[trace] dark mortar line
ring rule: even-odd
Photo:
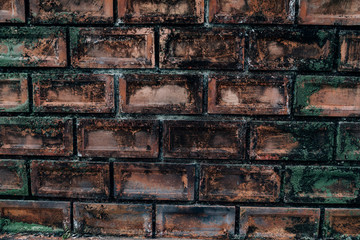
[[[31,161],[29,160],[25,160],[26,174],[27,179],[28,195],[29,196],[31,197],[32,196],[32,192],[31,187],[32,189],[31,178],[31,173],[30,175],[31,169],[31,165],[30,167]]]
[[[27,78],[28,96],[29,109],[29,113],[30,115],[33,114],[34,107],[33,104],[33,92],[34,94],[33,87],[33,83],[32,76],[29,74],[27,74]]]
[[[200,190],[201,172],[200,169],[200,165],[198,164],[196,164],[195,167],[195,171],[194,188],[194,201],[196,204],[199,200]]]
[[[73,130],[73,157],[76,158],[77,158],[78,154],[78,150],[77,139],[78,135],[77,137],[77,119],[75,118],[74,117],[72,122]]]
[[[152,206],[152,233],[151,238],[156,238],[156,203],[153,203]]]
[[[244,162],[246,164],[250,164],[251,159],[250,158],[250,144],[251,140],[250,137],[251,127],[249,123],[247,122],[245,126],[245,147],[243,157],[245,158],[241,161]]]
[[[122,115],[120,103],[120,99],[122,101],[120,94],[119,87],[119,78],[122,77],[117,74],[113,76],[114,80],[114,86],[113,90],[114,98],[115,118],[117,118],[121,116]]]
[[[114,173],[114,163],[111,161],[110,160],[109,167],[109,188],[110,186],[109,192],[109,196],[110,194],[109,199],[112,201],[114,201],[115,197],[114,198],[115,194],[115,190]]]
[[[206,116],[208,116],[208,90],[209,76],[208,74],[204,74],[203,76],[202,74],[203,79],[202,84],[203,88],[202,95],[202,113],[201,115],[205,117]]]
[[[118,2],[117,0],[113,0],[113,24],[116,24],[119,18],[118,13],[119,11],[118,6]]]
[[[294,24],[292,25],[296,26],[299,26],[299,15],[298,17],[299,13],[299,2],[298,0],[294,0],[294,5],[295,9],[294,10],[295,12],[294,15],[295,13],[294,18]]]
[[[160,120],[159,123],[159,132],[158,130],[159,136],[158,142],[159,144],[159,151],[158,158],[157,158],[159,162],[164,162],[164,148],[163,150],[164,142],[163,132],[164,130],[164,125],[163,120]]]
[[[295,109],[295,105],[294,107],[296,94],[295,89],[296,77],[297,76],[293,75],[291,77],[290,75],[289,84],[288,94],[289,100],[289,106],[288,106],[290,113],[290,118],[292,121],[295,120],[295,115],[294,117]]]
[[[235,235],[239,235],[240,231],[240,206],[238,205],[236,206],[235,207]]]
[[[324,226],[325,212],[325,207],[320,207],[320,213],[319,226],[318,237],[319,239],[323,239],[324,238],[323,233]]]
[[[73,234],[74,232],[74,205],[73,207],[74,203],[72,200],[70,203],[70,230]]]
[[[160,70],[160,65],[159,67],[160,61],[160,40],[159,42],[160,36],[160,30],[158,26],[155,26],[154,31],[154,51],[155,57],[155,68],[156,72],[159,72]]]
[[[27,26],[30,25],[31,18],[30,13],[30,3],[29,1],[31,0],[24,0],[25,16],[25,23]]]
[[[336,26],[335,31],[336,29],[335,36],[333,43],[334,54],[332,55],[334,56],[333,61],[332,72],[334,73],[338,73],[337,68],[338,70],[338,61],[340,58],[340,31],[338,27],[337,28]]]
[[[71,47],[70,30],[68,26],[66,29],[66,37],[65,35],[66,44],[67,64],[67,68],[72,68],[71,63]]]

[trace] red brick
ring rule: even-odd
[[[137,200],[141,199],[150,200],[156,199],[159,200],[194,200],[195,169],[194,165],[167,164],[139,163],[114,163],[114,189],[115,197],[121,199],[130,199]]]
[[[55,112],[78,113],[110,113],[114,111],[114,75],[98,74],[68,74],[64,75],[54,74],[38,74],[32,76],[33,84],[34,111],[39,112]]]
[[[74,24],[90,24],[113,23],[113,0],[82,0],[78,1],[60,0],[55,1],[49,0],[30,0],[30,11],[31,19],[32,23],[49,24],[65,24],[69,23]]]
[[[243,69],[244,61],[244,50],[245,42],[242,30],[213,28],[211,29],[202,28],[198,29],[184,28],[163,28],[160,32],[160,67],[163,68],[204,69],[228,69],[239,70]]]
[[[121,22],[130,23],[179,23],[183,24],[188,23],[204,23],[204,0],[187,0],[165,1],[139,0],[118,0],[118,12],[119,18]]]
[[[128,120],[106,119],[83,119],[79,121],[77,132],[78,130],[78,146],[79,156],[90,157],[123,157],[146,158],[157,158],[159,151],[159,125],[157,121],[147,120]]]
[[[202,112],[202,77],[195,75],[162,75],[154,74],[126,74],[119,78],[120,112],[133,113],[162,114],[198,114]]]
[[[352,31],[341,31],[340,34],[340,58],[338,70],[341,71],[349,71],[358,72],[360,69],[360,33],[359,33]]]
[[[155,68],[154,34],[153,28],[130,28],[126,29],[118,28],[70,28],[71,40],[71,62],[74,67],[85,68]]]
[[[300,0],[299,15],[299,23],[302,24],[327,25],[334,25],[332,24],[341,25],[360,25],[359,6],[359,2],[356,0],[339,1],[327,0]]]
[[[3,221],[2,230],[4,232],[49,232],[53,233],[62,232],[70,229],[70,202],[48,201],[30,201],[18,200],[20,201],[12,200],[2,200],[0,203],[0,207],[1,217]]]
[[[21,195],[25,196],[28,195],[28,184],[26,168],[24,160],[0,160],[0,195]]]
[[[306,208],[290,208],[268,207],[240,207],[240,235],[241,239],[275,239],[279,240],[298,239],[318,239],[318,234],[320,218],[320,209]]]
[[[290,113],[289,106],[289,98],[288,91],[289,77],[280,77],[269,75],[242,76],[238,75],[233,76],[227,75],[212,75],[209,80],[208,93],[208,112],[218,114],[234,114],[265,115],[269,114],[274,115],[287,115]]]
[[[28,90],[27,79],[27,74],[0,74],[0,112],[29,112]]]
[[[233,165],[229,166],[217,165],[201,165],[200,188],[200,200],[209,201],[246,202],[275,202],[279,201],[281,178],[280,173],[280,169],[277,165],[273,167],[267,166]]]
[[[250,70],[300,70],[323,71],[327,71],[331,70],[333,64],[334,46],[334,30],[329,30],[297,29],[273,29],[269,30],[264,28],[251,32],[250,36],[249,59],[249,66]]]
[[[172,237],[186,238],[217,239],[228,239],[234,235],[235,217],[235,207],[215,206],[208,206],[194,205],[190,206],[182,205],[158,205],[156,210],[157,214],[156,221],[157,236],[162,237],[167,237],[174,238]]]
[[[239,159],[243,157],[245,149],[245,122],[237,122],[231,121],[227,122],[213,121],[164,121],[164,130],[163,134],[164,144],[164,157],[169,158],[194,158],[217,159]]]
[[[110,182],[109,165],[108,163],[86,162],[64,161],[58,161],[60,160],[52,161],[46,160],[44,161],[32,161],[31,166],[31,178],[32,194],[35,196],[56,197],[79,198],[105,198],[109,196],[109,188]]]
[[[327,161],[332,159],[333,145],[335,133],[335,127],[333,123],[319,122],[282,122],[254,122],[251,127],[250,136],[250,158],[257,160],[294,160]]]
[[[119,204],[97,203],[74,203],[74,228],[76,232],[84,233],[112,235],[131,236],[141,237],[144,236],[148,237],[151,236],[152,226],[152,206],[149,204],[136,205],[130,204]]]
[[[47,28],[43,27],[23,27],[19,28],[13,27],[2,27],[0,30],[0,67],[64,67],[67,65],[66,44],[65,35],[66,37],[65,29],[56,27],[51,27]]]
[[[360,237],[360,209],[341,209],[329,208],[325,210],[325,227],[324,236],[328,238],[325,239],[356,239]]]
[[[23,0],[2,0],[0,4],[0,22],[2,23],[9,22],[24,23],[25,21],[25,1]]]
[[[15,118],[0,118],[0,155],[24,155],[37,156],[41,155],[48,156],[70,156],[73,152],[73,138],[72,119],[42,118],[33,118],[17,117]]]
[[[260,23],[289,24],[294,22],[295,6],[295,1],[291,0],[221,0],[210,0],[209,7],[209,21],[216,23]]]
[[[360,168],[352,167],[326,166],[292,166],[286,168],[285,183],[284,187],[285,189],[285,202],[308,203],[320,203],[343,204],[349,204],[357,201],[360,189]]]

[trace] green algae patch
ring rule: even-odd
[[[339,160],[360,160],[360,124],[354,123],[340,123],[338,130],[337,139],[337,144],[336,159]]]
[[[55,228],[50,227],[32,223],[33,224],[28,223],[12,221],[10,219],[4,218],[0,218],[0,231],[3,232],[19,233],[26,232],[36,232],[57,233],[61,233],[65,231],[63,229]]]

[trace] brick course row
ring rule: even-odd
[[[240,207],[239,230],[235,230],[236,221],[235,206],[181,205],[172,205],[158,204],[155,211],[155,236],[170,238],[182,237],[208,239],[227,239],[238,236],[242,239],[254,237],[277,239],[317,238],[320,230],[327,239],[332,239],[340,237],[357,237],[358,224],[354,224],[354,220],[359,222],[360,211],[356,209],[326,208],[324,224],[320,225],[320,209],[313,208],[263,207]],[[0,205],[3,218],[7,220],[1,227],[6,231],[16,227],[16,224],[21,224],[24,232],[32,232],[40,230],[44,232],[61,232],[70,228],[72,220],[75,232],[91,234],[99,234],[134,237],[151,237],[153,232],[152,227],[152,204],[126,204],[74,202],[73,207],[73,220],[71,216],[70,202],[56,201],[29,201],[1,200]]]
[[[114,5],[112,0],[99,0],[88,2],[70,2],[65,0],[51,1],[29,0],[29,8],[30,22],[34,24],[109,24],[114,23],[114,8],[117,7],[118,17],[117,22],[122,23],[134,24],[155,23],[192,24],[204,23],[204,13],[205,7],[204,0],[181,0],[173,2],[161,1],[156,2],[147,0],[117,0],[117,4]],[[262,1],[254,0],[249,1],[241,0],[209,0],[209,22],[216,23],[245,23],[278,24],[291,24],[295,23],[295,10],[297,3],[299,7],[299,12],[297,18],[299,24],[304,24],[331,25],[335,24],[348,25],[359,25],[360,19],[355,9],[358,7],[356,0],[347,1],[345,5],[340,2],[334,1],[325,2],[317,0],[281,0],[277,1],[269,0]],[[25,23],[25,0],[7,0],[2,3],[2,12],[0,15],[0,22]]]

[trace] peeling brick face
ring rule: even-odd
[[[224,240],[247,239],[287,240],[309,239],[316,240],[360,239],[360,0],[0,0],[0,239],[44,240],[185,239]]]

